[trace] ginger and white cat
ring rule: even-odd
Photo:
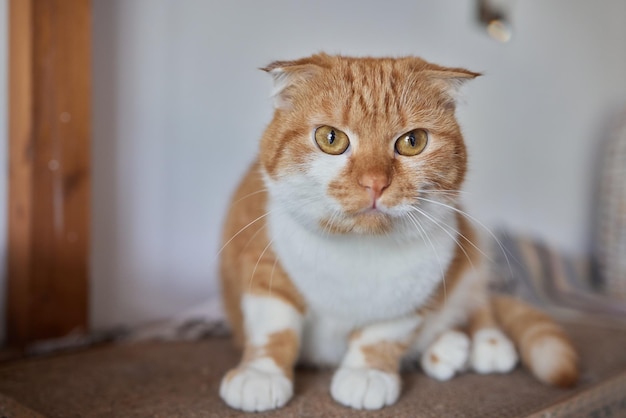
[[[489,295],[475,232],[461,210],[458,195],[466,170],[466,149],[455,115],[455,96],[461,84],[479,75],[461,68],[445,68],[417,58],[353,58],[320,54],[294,61],[272,63],[265,69],[274,79],[275,114],[262,139],[259,156],[243,180],[234,196],[225,226],[221,270],[224,302],[236,341],[244,350],[241,363],[223,378],[219,394],[229,406],[247,411],[263,411],[284,406],[293,395],[294,366],[298,363],[337,367],[329,392],[338,403],[360,409],[375,409],[395,403],[401,393],[400,364],[407,361],[420,361],[425,374],[443,381],[468,368],[480,373],[504,373],[515,368],[519,351],[523,363],[543,382],[560,386],[574,385],[578,377],[577,354],[561,328],[544,315],[515,299]]]

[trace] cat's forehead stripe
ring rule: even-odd
[[[369,66],[359,61],[354,61],[340,67],[341,75],[337,78],[331,79],[339,84],[334,94],[344,93],[346,97],[343,103],[341,122],[344,126],[349,126],[353,121],[375,116],[379,118],[378,122],[383,118],[394,124],[404,126],[406,122],[405,112],[401,105],[402,93],[399,84],[400,75],[395,62],[382,62],[374,66]]]

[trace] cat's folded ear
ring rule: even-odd
[[[273,77],[274,85],[271,95],[274,99],[275,108],[289,108],[292,103],[293,96],[297,88],[315,75],[322,68],[318,65],[310,60],[299,60],[295,61],[276,61],[260,69],[267,72]]]
[[[482,75],[481,73],[474,72],[461,68],[453,68],[439,67],[437,68],[424,70],[423,75],[430,80],[432,84],[441,90],[444,91],[452,103],[456,102],[459,95],[460,88],[468,81]]]

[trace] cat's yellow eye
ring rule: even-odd
[[[322,151],[328,154],[335,155],[339,155],[346,151],[349,145],[349,138],[345,133],[333,127],[324,125],[317,128],[315,132],[315,139],[317,144]]]
[[[395,148],[398,154],[405,156],[414,156],[420,154],[425,149],[428,142],[428,134],[426,130],[422,129],[415,129],[404,134],[399,137],[395,144]]]

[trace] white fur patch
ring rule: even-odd
[[[246,342],[255,346],[262,346],[266,344],[269,336],[274,333],[286,330],[293,330],[299,336],[302,328],[302,315],[291,305],[277,298],[248,294],[244,294],[242,301],[242,307],[246,337]]]
[[[518,357],[514,345],[500,330],[493,328],[479,330],[474,336],[471,357],[471,365],[474,371],[482,374],[495,373],[506,373],[511,371],[516,365],[518,361]]]
[[[308,302],[308,307],[318,314],[325,315],[352,322],[355,328],[370,323],[404,316],[415,310],[424,303],[440,283],[441,273],[452,259],[455,243],[442,233],[431,232],[431,242],[425,242],[420,236],[410,241],[399,240],[393,236],[350,235],[328,236],[309,229],[280,209],[270,205],[272,211],[268,217],[270,235],[273,240],[273,247],[286,271]]]
[[[346,368],[342,367],[337,371],[333,377],[331,385],[331,396],[339,403],[357,409],[379,409],[386,405],[390,405],[396,402],[399,396],[401,385],[399,376],[373,369],[360,369]]]
[[[290,79],[289,74],[285,72],[283,68],[277,68],[270,71],[270,75],[272,75],[274,83],[273,88],[271,92],[271,97],[273,97],[275,101],[274,104],[276,108],[284,108],[288,107],[288,102],[284,101],[281,97],[281,93],[288,87],[290,83]]]
[[[273,78],[274,84],[271,95],[274,99],[274,106],[277,108],[283,108],[287,109],[291,107],[292,103],[288,94],[285,94],[285,90],[292,85],[298,82],[298,80],[305,80],[314,74],[314,70],[313,67],[303,67],[305,68],[300,68],[295,71],[288,71],[283,68],[275,68],[269,71],[269,73]]]
[[[444,381],[449,379],[459,372],[465,370],[469,355],[470,343],[469,337],[464,333],[457,331],[447,331],[438,338],[423,354],[421,360],[421,364],[422,368],[427,375],[438,380]]]
[[[293,395],[293,384],[274,364],[275,372],[264,370],[272,368],[271,359],[264,359],[258,364],[250,363],[237,369],[235,374],[229,379],[225,378],[221,381],[220,396],[230,407],[250,412],[260,412],[278,408],[285,405]]]

